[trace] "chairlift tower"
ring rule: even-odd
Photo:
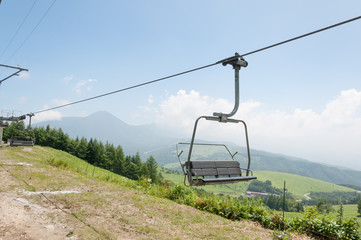
[[[2,123],[2,121],[0,121],[0,148],[2,148],[2,141],[3,133],[3,129],[9,125]]]
[[[1,64],[0,63],[0,67],[10,68],[13,69],[18,70],[14,73],[13,73],[6,77],[0,80],[0,85],[6,80],[14,76],[19,76],[19,73],[23,71],[28,71],[28,69],[17,67]],[[1,0],[0,2],[1,4]]]

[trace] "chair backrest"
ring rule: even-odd
[[[241,176],[241,172],[240,165],[238,161],[191,161],[190,164],[190,169],[192,176],[214,176],[218,177],[221,176],[225,176],[236,175]]]

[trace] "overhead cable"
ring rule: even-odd
[[[31,7],[24,18],[23,19],[21,23],[13,36],[10,40],[9,42],[1,54],[0,57],[1,58],[7,50],[17,35],[19,31],[30,14],[37,1],[38,0],[34,0],[34,1]]]
[[[56,0],[54,0],[51,5],[50,5],[46,11],[35,26],[34,27],[32,30],[27,36],[21,44],[15,51],[6,61],[7,62],[12,59],[23,46],[27,41],[33,33],[38,27],[44,19],[45,17],[53,6],[55,4]]]
[[[42,110],[35,112],[32,113],[36,114],[52,110],[80,103],[99,98],[113,94],[129,90],[135,88],[150,84],[164,80],[178,76],[192,72],[206,68],[213,66],[218,64],[219,63],[214,63],[202,67],[196,68],[190,70],[175,74],[160,78],[150,81],[135,85],[121,89],[103,94],[88,98],[70,103]]]
[[[241,55],[239,55],[243,57],[249,55],[271,48],[287,43],[293,41],[309,36],[326,30],[337,27],[344,24],[355,21],[361,19],[361,16],[360,16],[353,18],[330,26],[317,30],[313,31],[309,33],[298,36],[281,42],[256,50]]]
[[[33,112],[35,114],[57,109],[65,107],[84,102],[103,97],[113,94],[125,91],[143,86],[168,79],[178,76],[210,67],[217,65],[222,63],[224,65],[231,61],[232,61],[236,58],[240,58],[259,52],[281,45],[315,34],[326,30],[340,26],[344,24],[352,22],[361,19],[361,16],[359,16],[324,28],[323,28],[293,38],[274,44],[244,54],[240,54],[236,53],[236,56],[230,57],[217,62],[193,69],[175,74],[160,78],[150,81],[135,85],[114,91],[99,95],[81,100],[58,106]]]

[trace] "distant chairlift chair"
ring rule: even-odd
[[[9,138],[8,141],[7,140],[9,146],[34,146],[34,142],[32,138],[33,137],[16,136]]]
[[[177,143],[177,155],[183,171],[184,173],[184,185],[189,186],[201,186],[213,184],[221,184],[232,183],[257,179],[250,169],[251,158],[248,138],[247,125],[243,120],[231,119],[231,117],[236,114],[239,106],[239,71],[241,67],[246,67],[248,64],[243,58],[236,53],[235,57],[225,59],[220,62],[225,66],[228,64],[232,65],[235,70],[235,106],[231,113],[227,114],[214,112],[212,116],[200,116],[195,122],[192,138],[190,143]],[[232,155],[228,148],[222,144],[212,144],[196,143],[194,142],[198,123],[201,118],[212,121],[216,121],[224,123],[241,123],[244,125],[248,160],[247,168],[241,168],[239,162],[234,159],[236,153]],[[191,160],[194,145],[224,146],[230,155],[232,160]],[[179,145],[189,144],[189,149],[187,161],[182,162],[181,157],[183,151],[180,152]],[[243,170],[246,175],[241,175]],[[188,185],[186,183],[186,178],[188,181]]]

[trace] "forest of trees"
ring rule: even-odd
[[[266,197],[262,198],[263,203],[269,207],[271,209],[278,210],[282,210],[290,212],[298,212],[302,210],[303,210],[303,205],[301,202],[297,202],[294,198],[294,196],[290,193],[286,192],[285,201],[283,201],[283,192],[282,190],[272,186],[272,182],[268,180],[264,182],[257,180],[253,180],[249,185],[247,191],[260,192],[270,194]]]
[[[96,139],[91,138],[89,141],[83,137],[74,139],[70,138],[68,134],[64,133],[61,128],[57,129],[50,128],[49,124],[46,128],[38,127],[30,129],[25,129],[24,121],[19,121],[17,122],[11,122],[8,127],[4,129],[3,138],[5,142],[10,138],[14,136],[25,137],[32,137],[37,145],[52,147],[52,148],[64,151],[84,160],[91,164],[108,170],[131,179],[136,180],[142,177],[146,177],[157,183],[164,179],[158,170],[158,166],[156,160],[151,156],[143,163],[138,152],[135,156],[125,155],[121,146],[115,146],[112,144],[107,142],[104,144]]]

